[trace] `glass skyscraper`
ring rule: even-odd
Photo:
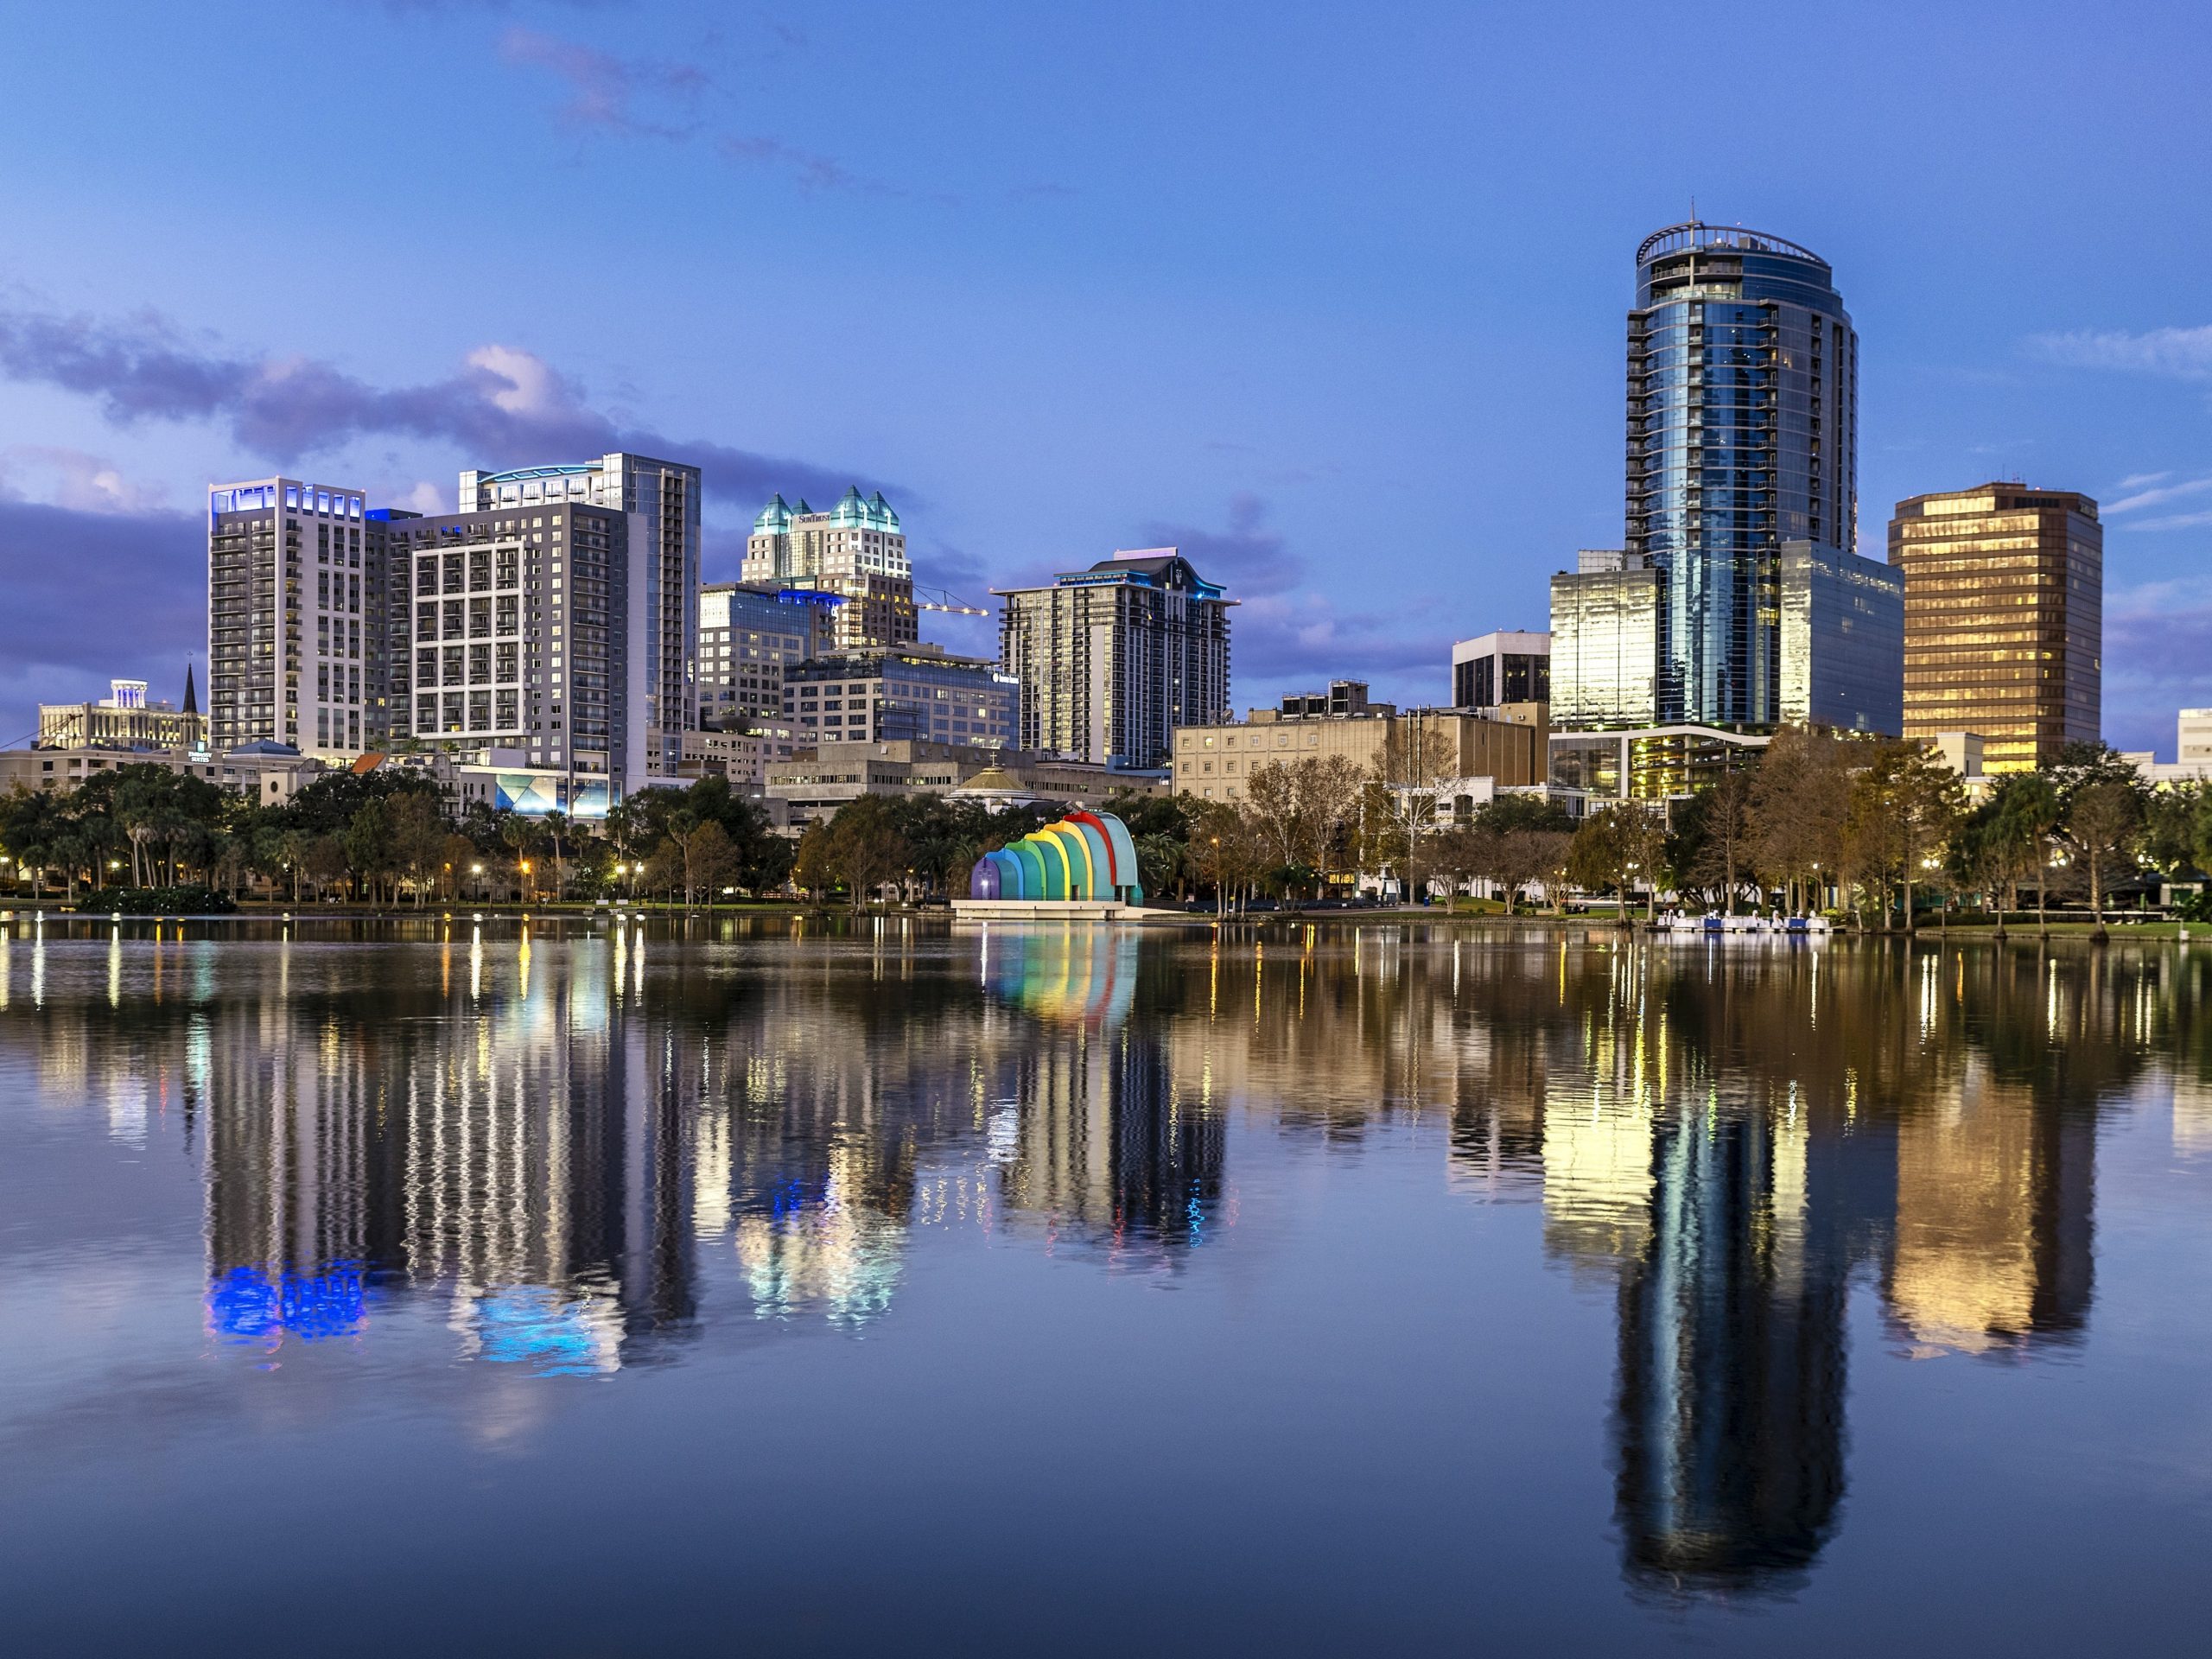
[[[1785,543],[1809,543],[1815,556],[1850,554],[1856,543],[1856,336],[1826,263],[1796,244],[1741,229],[1689,222],[1655,232],[1637,250],[1637,299],[1628,321],[1626,547],[1630,569],[1645,560],[1658,575],[1657,720],[1765,729],[1785,719],[1781,550]]]

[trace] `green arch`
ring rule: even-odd
[[[1065,899],[1068,898],[1071,873],[1066,853],[1057,838],[1043,830],[1025,837],[1021,844],[1034,849],[1042,862],[1044,889],[1040,896],[1048,899]]]
[[[1070,877],[1068,897],[1072,899],[1089,899],[1097,898],[1096,879],[1087,843],[1077,828],[1063,821],[1046,826],[1043,833],[1052,836],[1061,848],[1068,864]]]

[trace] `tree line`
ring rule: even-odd
[[[722,779],[632,792],[595,824],[555,813],[531,817],[475,803],[456,812],[426,772],[397,768],[325,773],[283,803],[265,805],[202,779],[143,763],[102,771],[67,792],[12,788],[0,801],[0,886],[73,904],[90,894],[168,893],[181,904],[253,896],[296,903],[337,899],[376,905],[650,897],[693,905],[729,895],[781,891],[790,869],[791,843],[773,833],[763,808],[732,793]]]
[[[2054,898],[2085,904],[2101,936],[2115,892],[2158,877],[2190,883],[2212,864],[2212,794],[2199,785],[2152,790],[2126,759],[2102,744],[2073,743],[2037,770],[1997,775],[1983,798],[1969,801],[1962,779],[1923,743],[1861,739],[1790,728],[1665,816],[1657,807],[1624,802],[1587,817],[1577,831],[1564,878],[1585,892],[1640,896],[1649,916],[1666,892],[1685,903],[1734,913],[1745,906],[1840,912],[1863,928],[1912,931],[1927,911],[1986,914],[2000,935],[2032,896],[2037,925],[2046,925]]]

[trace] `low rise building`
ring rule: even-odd
[[[1621,800],[1661,803],[1690,795],[1707,786],[1769,745],[1772,734],[1741,732],[1694,723],[1598,731],[1554,731],[1548,736],[1548,783],[1553,795],[1578,817],[1591,808]]]
[[[207,747],[207,721],[198,710],[193,673],[188,665],[181,709],[164,701],[149,701],[149,683],[134,679],[112,679],[108,698],[79,703],[40,704],[37,747],[68,750],[147,747],[200,749]]]
[[[925,741],[840,741],[825,739],[811,750],[766,766],[765,792],[770,802],[787,802],[793,822],[824,817],[861,795],[959,794],[964,786],[976,785],[975,798],[1008,805],[1021,798],[1086,805],[1098,804],[1116,795],[1163,793],[1166,781],[1156,774],[1136,773],[1022,752],[984,752],[969,745]]]
[[[17,785],[34,791],[67,791],[109,771],[133,766],[157,766],[177,774],[200,778],[263,805],[283,805],[326,769],[319,760],[288,746],[257,741],[219,753],[200,747],[71,750],[30,748],[0,751],[0,793]]]
[[[1497,631],[1454,643],[1452,654],[1452,706],[1478,711],[1519,724],[1545,725],[1551,697],[1550,681],[1551,633],[1548,631]]]
[[[804,742],[913,741],[997,750],[1014,747],[1019,683],[987,660],[954,655],[932,644],[858,649],[785,666],[781,716]]]
[[[2177,760],[2171,763],[2157,761],[2155,751],[2126,753],[2125,758],[2134,764],[2146,783],[2153,788],[2169,788],[2177,785],[2212,781],[2212,709],[2180,709],[2177,722]]]
[[[801,747],[791,727],[760,721],[741,729],[709,730],[684,734],[680,772],[691,780],[711,776],[723,778],[734,787],[757,788],[764,785],[768,765],[793,758]]]
[[[1449,801],[1465,795],[1475,805],[1489,798],[1489,788],[1535,786],[1544,782],[1544,733],[1541,728],[1465,710],[1424,709],[1400,712],[1394,705],[1368,703],[1363,684],[1341,714],[1285,714],[1280,709],[1253,709],[1241,723],[1183,727],[1175,731],[1172,790],[1178,795],[1229,801],[1243,799],[1252,771],[1268,763],[1342,756],[1365,774],[1375,774],[1393,745],[1404,763],[1390,767],[1414,781]]]

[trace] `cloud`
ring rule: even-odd
[[[626,135],[680,139],[691,129],[641,117],[636,110],[640,99],[658,97],[689,105],[710,84],[707,74],[696,66],[666,60],[620,58],[599,49],[515,25],[503,33],[499,50],[505,61],[546,70],[567,86],[567,97],[556,118],[564,126]]]
[[[159,510],[166,505],[163,491],[125,478],[118,467],[108,459],[71,448],[39,445],[13,445],[0,452],[0,497],[43,500],[77,511],[91,512],[138,512]],[[18,483],[28,474],[34,481],[28,489]]]
[[[699,64],[671,60],[623,57],[588,45],[515,25],[501,35],[499,55],[506,62],[549,73],[567,89],[556,115],[559,124],[573,131],[686,143],[702,132],[696,111],[702,96],[715,90],[715,79]],[[782,172],[803,192],[846,192],[882,198],[906,197],[912,192],[857,172],[836,158],[770,136],[738,134],[713,138],[713,152],[728,164]],[[766,25],[785,49],[800,43],[803,39],[772,19]]]
[[[847,191],[882,197],[902,196],[908,193],[899,188],[855,174],[835,158],[796,148],[774,138],[760,137],[726,137],[717,141],[716,150],[726,161],[785,170],[802,191]]]
[[[1157,520],[1144,526],[1144,536],[1152,544],[1176,546],[1205,579],[1221,583],[1238,605],[1231,616],[1234,695],[1246,702],[1340,678],[1368,678],[1378,696],[1422,704],[1448,702],[1451,632],[1442,627],[1409,625],[1408,615],[1433,614],[1396,608],[1370,612],[1346,607],[1342,599],[1305,589],[1306,563],[1269,524],[1269,504],[1255,493],[1242,493],[1230,499],[1225,531]]]
[[[2212,524],[2212,510],[2201,510],[2186,513],[2174,514],[2139,521],[2125,527],[2132,530],[2160,531],[2196,528]]]
[[[2168,327],[2141,332],[2098,331],[2039,334],[2030,338],[2028,348],[2045,359],[2069,366],[2148,373],[2191,380],[2212,379],[2212,325],[2189,327]]]
[[[590,407],[581,389],[534,353],[501,344],[480,346],[447,379],[410,387],[378,387],[312,357],[252,358],[190,337],[157,314],[119,321],[0,308],[0,378],[57,387],[93,398],[111,421],[125,427],[148,420],[220,422],[242,448],[283,465],[364,437],[405,437],[450,443],[462,450],[464,461],[494,468],[627,450],[700,466],[709,493],[754,505],[777,490],[835,495],[852,483],[897,490],[867,475],[624,425]]]
[[[1281,534],[1266,527],[1268,503],[1254,493],[1240,493],[1230,500],[1227,530],[1215,531],[1185,524],[1154,520],[1143,527],[1144,546],[1177,546],[1203,577],[1228,588],[1231,597],[1241,599],[1280,593],[1293,587],[1304,575],[1304,562],[1287,550]]]
[[[2103,723],[2107,738],[2120,747],[2172,753],[2175,713],[2179,708],[2212,705],[2212,578],[2186,578],[2155,582],[2107,594],[2101,654],[2107,666],[2103,690]]]
[[[2171,475],[2168,473],[2133,480],[2128,482],[2152,487],[2142,487],[2104,505],[2101,510],[2107,518],[2193,497],[2212,491],[2212,476],[2201,477],[2171,485],[2154,483]]]
[[[9,600],[0,609],[0,743],[10,743],[36,728],[35,702],[104,694],[106,680],[117,676],[148,677],[160,695],[178,696],[187,656],[205,652],[205,537],[198,516],[185,513],[79,510],[51,505],[0,499],[0,583]]]

